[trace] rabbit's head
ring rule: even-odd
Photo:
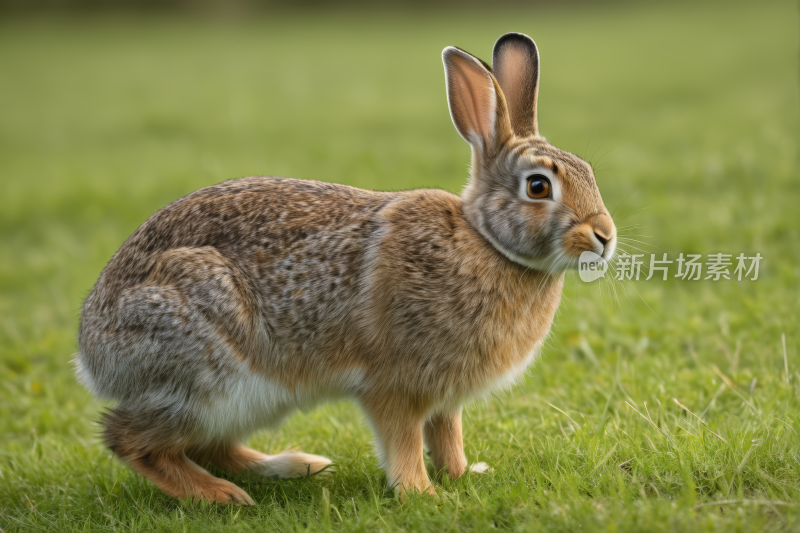
[[[449,109],[458,133],[472,146],[472,176],[462,195],[464,211],[468,221],[507,258],[528,267],[553,273],[576,267],[583,251],[592,251],[607,260],[611,258],[616,244],[616,228],[603,202],[590,165],[578,157],[551,145],[538,133],[537,104],[539,73],[539,57],[535,42],[522,33],[508,33],[496,42],[493,52],[493,70],[479,59],[458,48],[448,47],[443,51]]]

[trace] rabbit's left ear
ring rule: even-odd
[[[458,48],[450,46],[444,49],[443,54],[448,102],[453,123],[461,136],[474,148],[485,150],[493,150],[500,146],[512,134],[502,93],[488,66],[477,58]]]
[[[539,79],[539,56],[537,48],[533,40],[526,35],[519,33],[509,33],[500,37],[494,45],[492,64],[493,73],[504,94],[512,128],[515,134],[522,137],[538,134],[537,106]]]

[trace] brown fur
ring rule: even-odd
[[[222,470],[236,473],[240,473],[257,468],[259,464],[270,456],[256,451],[241,445],[223,445],[218,443],[207,447],[191,448],[186,451],[187,456],[199,465],[204,466],[210,464]]]
[[[213,476],[194,462],[187,458],[182,450],[160,449],[142,458],[131,458],[119,455],[134,471],[145,476],[167,495],[180,499],[202,499],[224,503],[233,503],[247,505],[251,505],[255,503],[247,493],[233,483]]]
[[[467,466],[467,461],[463,448],[462,421],[461,408],[451,412],[441,412],[431,416],[424,426],[424,439],[431,456],[437,477],[447,474],[454,479],[459,477],[465,473]]]
[[[537,60],[501,82],[514,96],[510,115],[501,86],[484,64],[464,51],[448,47],[444,53],[450,109],[457,129],[473,147],[472,177],[461,197],[439,190],[373,192],[340,185],[273,177],[256,177],[230,181],[194,192],[153,214],[125,243],[108,264],[84,304],[79,335],[78,375],[96,395],[119,401],[102,419],[106,441],[116,455],[171,496],[203,498],[223,502],[253,503],[243,491],[203,470],[208,463],[233,472],[252,471],[284,477],[314,474],[331,463],[326,458],[293,451],[271,456],[243,447],[240,442],[258,428],[276,426],[295,409],[340,396],[358,400],[373,428],[388,484],[401,492],[434,492],[424,464],[423,439],[429,448],[437,475],[461,476],[468,468],[463,448],[461,405],[515,381],[536,356],[549,331],[561,295],[564,273],[585,249],[612,254],[616,232],[599,195],[590,166],[573,155],[553,147],[537,135],[535,99],[538,89],[538,53],[529,38],[517,35],[499,40],[494,59],[506,66]],[[524,195],[525,181],[531,173],[550,173],[553,197],[533,200]]]

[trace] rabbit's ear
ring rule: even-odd
[[[539,78],[539,56],[537,48],[533,40],[526,35],[519,33],[509,33],[500,37],[494,45],[492,64],[495,77],[505,96],[512,129],[519,136],[538,135],[537,106]]]
[[[477,58],[457,47],[446,47],[443,52],[443,60],[445,71],[448,103],[452,120],[459,134],[473,147],[489,148],[499,146],[510,134],[510,125],[508,121],[504,98],[496,81],[490,72],[490,68]]]

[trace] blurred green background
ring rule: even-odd
[[[623,398],[692,398],[701,411],[720,385],[710,365],[723,367],[743,389],[764,390],[763,409],[778,408],[799,431],[798,406],[798,295],[800,291],[799,187],[797,172],[797,4],[790,2],[504,4],[491,8],[479,4],[394,7],[388,10],[277,5],[169,3],[165,12],[121,2],[95,13],[92,2],[23,4],[6,1],[0,10],[0,379],[0,508],[27,509],[18,487],[35,494],[51,477],[69,486],[62,474],[26,467],[36,456],[42,465],[74,462],[80,446],[103,458],[92,421],[100,408],[73,379],[71,367],[81,302],[114,251],[154,210],[200,187],[245,175],[282,175],[387,190],[438,186],[458,193],[466,181],[469,149],[453,128],[447,110],[440,52],[454,44],[488,61],[495,38],[508,31],[524,32],[536,39],[542,58],[539,127],[551,143],[592,161],[605,203],[633,239],[626,248],[657,253],[760,253],[764,257],[758,281],[647,281],[618,286],[584,285],[572,275],[548,348],[521,388],[469,411],[465,440],[491,457],[498,425],[518,434],[562,434],[547,401],[602,424],[610,416],[628,417]],[[295,417],[277,436],[256,437],[273,448],[301,444],[311,452],[347,456],[349,448],[335,439],[321,446],[317,427],[338,416],[350,440],[366,445],[370,436],[352,405],[342,404]],[[750,416],[732,393],[729,405],[710,403],[708,413],[742,429]],[[629,379],[625,395],[595,392]],[[788,376],[779,338],[786,333]],[[797,462],[797,439],[787,443]]]

